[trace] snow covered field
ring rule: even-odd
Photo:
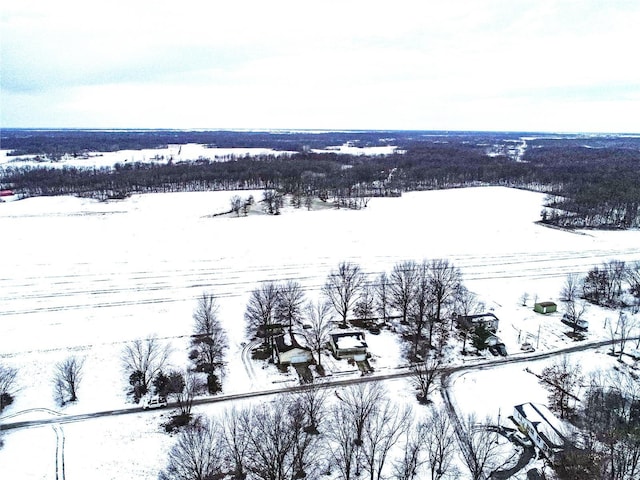
[[[226,148],[210,147],[206,145],[192,143],[168,145],[166,148],[130,150],[122,150],[111,152],[89,152],[78,156],[66,155],[55,161],[49,158],[33,155],[23,155],[19,156],[11,155],[12,151],[0,149],[0,166],[23,167],[27,166],[36,167],[61,167],[65,166],[81,168],[91,168],[112,167],[116,164],[135,163],[158,163],[165,164],[169,162],[192,161],[204,159],[212,161],[227,161],[233,158],[239,158],[247,156],[253,157],[269,155],[279,156],[284,155],[290,155],[297,152],[277,150],[266,148]],[[387,155],[397,152],[402,152],[394,146],[360,147],[348,144],[337,146],[331,146],[324,149],[313,149],[313,153],[327,153],[346,154],[358,156],[363,155]]]
[[[316,298],[328,273],[342,260],[356,261],[372,278],[402,260],[447,258],[461,269],[465,283],[501,319],[499,333],[510,354],[520,355],[519,344],[527,338],[542,351],[571,344],[560,321],[562,312],[542,317],[531,310],[532,299],[557,301],[566,273],[586,273],[592,266],[608,260],[640,261],[640,232],[569,232],[537,225],[544,195],[499,187],[480,188],[408,193],[399,198],[374,198],[363,211],[319,209],[311,212],[286,208],[279,217],[257,214],[239,218],[210,216],[228,209],[233,191],[139,195],[106,203],[70,197],[34,198],[0,205],[1,252],[0,257],[0,362],[19,368],[20,390],[15,402],[1,414],[6,417],[33,408],[57,409],[51,392],[52,365],[72,353],[86,358],[78,403],[64,408],[65,415],[121,408],[126,405],[125,386],[118,356],[125,342],[155,334],[172,340],[175,351],[172,360],[176,367],[187,366],[186,346],[197,296],[208,290],[220,297],[220,317],[227,328],[231,344],[224,393],[237,393],[297,382],[259,364],[243,363],[244,311],[250,292],[261,280],[299,280],[310,299]],[[67,478],[155,478],[173,440],[160,432],[158,412],[64,424]],[[520,365],[460,376],[454,383],[454,395],[461,411],[475,411],[480,415],[510,414],[514,402],[546,400],[534,377]],[[55,431],[49,426],[8,432],[0,456],[0,471],[9,478],[50,478],[55,458]],[[381,373],[392,371],[402,361],[396,340],[388,331],[379,336],[368,336],[374,368]],[[606,318],[616,319],[617,312],[590,307],[588,340],[607,339]],[[34,410],[19,419],[48,418],[50,412]],[[530,295],[529,307],[523,307],[519,299],[525,291]],[[262,192],[238,192],[242,196],[260,197]],[[596,352],[588,358],[609,358]],[[344,362],[335,362],[334,369],[344,368]]]

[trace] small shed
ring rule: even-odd
[[[539,302],[534,304],[534,311],[538,313],[545,314],[552,313],[557,311],[557,304],[553,302],[547,301],[543,302]]]

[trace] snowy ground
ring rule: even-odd
[[[56,167],[71,166],[81,168],[90,168],[111,167],[117,163],[157,163],[166,164],[167,162],[192,161],[204,159],[212,161],[227,161],[233,158],[238,158],[248,156],[252,157],[270,155],[290,155],[297,152],[276,150],[265,148],[221,148],[192,143],[169,145],[165,148],[130,150],[122,150],[111,152],[88,152],[78,156],[66,155],[54,161],[46,156],[32,155],[14,156],[10,150],[0,150],[0,166],[22,167],[26,166],[39,167]],[[324,149],[313,149],[313,153],[330,153],[356,155],[387,155],[400,151],[394,146],[359,147],[348,144],[337,146],[331,146]]]
[[[560,321],[562,312],[542,317],[531,310],[533,299],[557,301],[566,273],[582,273],[606,260],[640,261],[640,232],[568,232],[537,225],[543,200],[542,194],[496,187],[479,188],[408,193],[399,198],[373,198],[364,211],[320,209],[313,211],[286,209],[281,216],[213,217],[209,215],[228,209],[232,192],[149,194],[106,203],[70,197],[34,198],[0,205],[0,230],[3,234],[0,262],[0,361],[19,368],[20,392],[4,417],[35,408],[56,409],[50,382],[52,366],[71,352],[85,359],[85,373],[77,404],[64,408],[65,415],[114,409],[126,406],[124,379],[118,359],[124,342],[155,334],[174,343],[173,365],[185,367],[187,338],[192,326],[191,316],[197,297],[210,290],[220,297],[222,319],[230,336],[229,368],[223,385],[226,394],[296,383],[295,376],[283,377],[275,368],[243,363],[244,326],[243,315],[249,293],[261,280],[299,280],[310,299],[316,298],[328,272],[343,260],[357,261],[372,278],[401,260],[447,258],[462,270],[465,282],[501,320],[499,333],[510,354],[520,355],[519,344],[527,339],[542,351],[571,344]],[[161,467],[172,438],[161,433],[159,413],[129,415],[64,425],[67,478],[154,478]],[[515,403],[546,400],[534,377],[520,365],[459,376],[453,386],[460,412],[475,411],[480,417],[510,414]],[[12,478],[50,478],[55,458],[55,433],[51,426],[7,432],[0,456],[0,470]],[[374,368],[381,373],[393,371],[401,361],[398,343],[389,332],[376,336],[368,335]],[[606,319],[618,314],[592,307],[586,316],[590,323],[588,339],[607,339]],[[335,372],[353,370],[345,362],[326,361]],[[49,414],[37,409],[19,419],[47,418]],[[408,384],[397,380],[389,390],[400,391]],[[525,308],[519,300],[525,291],[532,297]],[[240,192],[241,196],[260,197],[260,192]]]

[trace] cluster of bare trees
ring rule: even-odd
[[[579,409],[576,413],[576,422],[580,429],[571,440],[572,445],[554,466],[560,479],[596,478],[611,480],[633,480],[640,477],[640,383],[635,373],[628,371],[612,370],[606,373],[595,372],[588,379],[585,393]]]
[[[568,275],[561,292],[562,299],[568,302],[575,302],[579,297],[593,304],[611,307],[622,307],[631,305],[637,309],[640,304],[640,261],[629,264],[620,260],[611,260],[593,267],[583,279],[575,274]]]
[[[366,275],[357,263],[344,261],[330,271],[322,288],[322,296],[316,304],[307,302],[301,285],[296,280],[279,283],[271,281],[263,283],[251,293],[245,315],[249,337],[257,336],[264,339],[263,348],[267,351],[273,351],[274,339],[288,329],[292,343],[296,344],[295,333],[305,339],[307,346],[316,352],[320,363],[320,351],[326,342],[333,317],[337,319],[339,328],[347,328],[350,324],[371,329],[391,326],[392,320],[397,320],[393,326],[407,341],[407,356],[412,361],[425,361],[430,350],[439,350],[446,344],[453,326],[454,314],[468,315],[477,312],[481,307],[475,296],[464,287],[459,269],[445,258],[418,262],[413,260],[397,263],[390,273],[382,272],[374,278]]]
[[[318,479],[326,475],[342,480],[352,480],[357,478],[407,480],[427,478],[438,480],[458,478],[455,459],[460,454],[453,425],[445,412],[436,409],[422,421],[417,421],[410,408],[402,408],[392,402],[380,383],[368,383],[333,391],[317,386],[296,393],[276,396],[272,402],[226,410],[219,418],[197,421],[180,432],[169,454],[167,465],[159,477],[164,480],[228,478],[258,480]],[[486,476],[497,464],[494,432],[487,435],[480,434],[485,428],[472,419],[463,427],[477,432],[470,441],[470,453],[477,461],[476,470]]]
[[[291,280],[279,283],[270,281],[261,283],[258,287],[251,292],[245,313],[248,335],[263,338],[263,350],[273,356],[276,337],[281,336],[287,331],[292,345],[298,345],[297,337],[303,338],[307,347],[318,356],[318,365],[321,365],[321,351],[327,342],[333,319],[333,315],[327,302],[323,299],[313,302],[307,300],[302,285],[296,281]]]
[[[170,343],[159,339],[155,336],[135,340],[125,345],[121,354],[121,361],[131,387],[130,393],[137,404],[144,395],[151,394],[166,398],[170,396],[174,399],[183,423],[188,422],[195,396],[204,392],[215,393],[221,390],[221,378],[224,367],[224,360],[228,345],[228,339],[218,317],[219,308],[215,294],[203,293],[198,299],[193,314],[194,325],[189,348],[189,357],[193,366],[182,370],[170,368],[168,363],[172,350]]]
[[[447,341],[451,325],[445,321],[452,317],[453,312],[468,308],[471,295],[463,286],[460,270],[445,258],[418,262],[412,259],[395,264],[390,274],[383,272],[372,282],[368,281],[358,265],[350,262],[343,262],[329,274],[323,289],[324,294],[333,306],[343,325],[346,326],[349,315],[352,311],[360,321],[382,320],[384,326],[392,318],[401,320],[397,326],[410,346],[407,356],[412,360],[423,360],[428,350],[443,346]]]

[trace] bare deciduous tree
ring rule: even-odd
[[[465,420],[463,426],[463,434],[466,439],[463,446],[465,463],[470,473],[473,480],[480,480],[486,478],[493,472],[499,469],[511,460],[503,458],[503,449],[496,441],[496,433],[489,428],[491,421],[487,418],[482,422],[478,422],[474,414],[470,414]]]
[[[614,321],[607,319],[609,326],[609,332],[612,343],[612,354],[616,354],[615,349],[616,341],[618,344],[620,349],[618,355],[619,360],[622,361],[622,357],[624,353],[626,345],[636,325],[632,317],[620,310],[617,321]]]
[[[365,425],[362,452],[364,460],[364,468],[369,474],[369,480],[380,480],[384,478],[382,475],[389,453],[398,441],[401,435],[408,429],[412,414],[410,408],[399,409],[397,405],[392,404],[388,399],[384,399],[378,407],[376,412],[369,418]]]
[[[159,480],[209,480],[215,478],[225,472],[223,438],[218,424],[214,422],[199,422],[194,425],[189,425],[178,434],[177,440],[169,452],[167,465],[159,476]]]
[[[397,480],[414,480],[417,478],[422,478],[421,473],[421,469],[425,462],[424,456],[425,442],[425,435],[427,430],[421,424],[416,427],[408,428],[405,432],[401,450],[402,455],[395,460],[393,466],[394,478]]]
[[[456,318],[469,316],[482,313],[485,309],[484,303],[479,300],[476,294],[468,290],[462,283],[456,290],[454,294],[454,303],[452,319],[452,327]],[[472,333],[470,325],[459,323],[459,329],[463,342],[462,351],[464,355],[466,352],[466,346],[468,337]]]
[[[276,307],[276,316],[284,324],[288,326],[290,337],[293,333],[293,326],[301,320],[303,313],[303,308],[305,300],[304,292],[300,283],[296,281],[290,280],[279,286],[279,290],[278,301]]]
[[[255,478],[262,480],[284,480],[291,478],[293,471],[292,452],[295,440],[294,432],[290,426],[289,414],[285,404],[275,408],[270,405],[263,404],[253,409],[251,415],[251,434],[249,444],[249,454],[247,458],[247,470],[251,472]],[[283,397],[279,397],[276,401],[283,402]]]
[[[386,394],[384,389],[380,383],[376,382],[370,382],[347,387],[338,392],[336,390],[336,395],[340,401],[337,407],[342,408],[346,411],[348,420],[355,433],[355,442],[361,445],[364,428],[369,419],[376,413],[379,406],[385,398]]]
[[[235,195],[231,197],[230,202],[231,211],[237,215],[238,217],[240,214],[240,210],[241,210],[243,206],[243,202],[240,196],[239,195]]]
[[[136,377],[140,387],[143,391],[139,392],[143,395],[148,392],[152,380],[163,368],[166,364],[171,351],[171,347],[169,343],[161,342],[157,337],[153,336],[145,339],[138,339],[125,345],[122,352],[121,359],[124,368],[127,373]]]
[[[329,452],[332,463],[336,466],[341,480],[351,480],[356,477],[357,455],[358,446],[356,442],[356,433],[353,428],[350,415],[346,409],[336,405],[330,412],[329,421],[330,425],[327,434],[329,442]]]
[[[53,377],[54,395],[59,405],[62,406],[69,402],[75,402],[77,399],[77,391],[82,378],[83,370],[84,360],[74,356],[71,356],[60,362],[55,365]]]
[[[412,373],[411,379],[414,386],[418,391],[417,398],[420,403],[425,404],[429,402],[429,397],[435,386],[435,379],[443,363],[443,357],[432,351],[423,362],[412,364],[410,368]]]
[[[323,288],[323,292],[333,306],[342,321],[343,326],[347,326],[347,317],[358,297],[360,291],[364,282],[364,276],[359,265],[351,262],[341,262],[338,266],[336,270],[332,270],[328,276]]]
[[[194,362],[197,371],[205,372],[209,374],[213,373],[215,369],[223,367],[225,354],[228,347],[228,339],[218,317],[219,308],[216,297],[212,294],[208,293],[204,293],[199,298],[193,314],[194,325],[191,343],[192,349],[190,357]]]
[[[275,310],[278,302],[279,290],[277,286],[274,282],[264,282],[257,288],[252,291],[245,313],[245,319],[247,323],[247,327],[251,335],[256,335],[264,337],[264,346],[269,346],[272,340],[275,314]]]
[[[580,366],[576,364],[572,364],[565,355],[552,364],[544,368],[539,378],[542,385],[549,393],[549,404],[551,408],[559,413],[563,420],[571,410],[570,403],[570,399],[576,399],[577,388],[581,385],[583,379]]]
[[[391,292],[390,281],[386,273],[382,272],[378,277],[375,287],[375,307],[383,322],[386,326],[389,314],[389,309],[391,305]]]
[[[402,323],[406,324],[408,320],[408,316],[414,293],[417,271],[417,263],[412,260],[396,264],[393,268],[390,278],[390,293],[391,305],[401,313],[402,317]]]
[[[430,418],[422,426],[423,432],[423,437],[426,453],[426,462],[429,468],[431,476],[431,480],[440,480],[444,478],[457,478],[457,471],[453,465],[453,461],[456,450],[456,439],[454,430],[448,415],[443,410],[434,410]]]
[[[581,284],[579,276],[575,273],[571,273],[566,276],[560,295],[562,300],[568,302],[573,302],[577,300],[579,296],[581,288]]]
[[[221,420],[221,433],[223,440],[224,449],[233,474],[234,479],[242,480],[246,477],[245,468],[246,460],[251,434],[250,418],[248,409],[238,409],[234,406],[230,410],[226,410]]]
[[[187,417],[191,415],[192,408],[194,399],[197,394],[203,391],[204,385],[198,376],[193,372],[187,369],[184,373],[176,371],[170,373],[169,378],[172,385],[171,391],[175,398],[180,414]]]
[[[0,412],[2,412],[4,408],[13,402],[17,382],[16,382],[18,370],[12,367],[0,364]]]
[[[304,339],[307,345],[312,351],[316,353],[319,367],[321,367],[321,352],[325,347],[331,330],[331,326],[333,319],[331,312],[331,307],[327,301],[319,300],[315,303],[308,303],[305,309],[305,321],[306,325],[303,325],[297,330]]]
[[[433,328],[434,322],[441,323],[445,309],[451,304],[455,294],[458,290],[462,282],[460,270],[446,259],[435,259],[430,262],[428,271],[430,288],[430,297],[435,309],[433,321],[430,321],[429,336],[428,340],[430,345],[432,344]]]
[[[320,433],[318,429],[326,413],[327,408],[326,405],[328,394],[328,390],[318,383],[314,383],[303,390],[295,394],[295,403],[301,408],[304,413],[308,423],[303,427],[307,433],[315,434]]]
[[[372,320],[375,315],[375,294],[373,286],[367,283],[363,284],[359,295],[354,307],[354,314],[356,318],[365,322]]]

